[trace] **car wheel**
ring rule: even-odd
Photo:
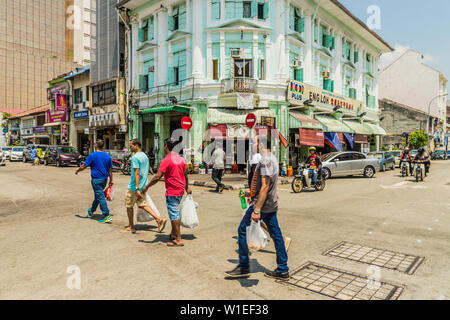
[[[47,166],[48,166],[48,162],[47,159],[44,159],[44,165]]]
[[[325,167],[325,172],[324,179],[327,180],[331,178],[331,173],[330,169],[326,168]]]
[[[364,169],[364,177],[368,178],[372,178],[375,174],[375,171],[373,167],[371,166],[369,166]]]
[[[22,161],[24,162],[22,163],[26,163],[27,161],[26,156],[24,156]]]
[[[57,159],[56,163],[56,167],[61,167],[61,164]]]

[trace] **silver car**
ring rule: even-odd
[[[12,148],[13,147],[0,147],[0,150],[3,151],[7,159],[9,159]]]
[[[23,157],[23,155],[25,147],[13,147],[10,153],[10,158],[8,159],[12,162],[13,161],[22,161]]]
[[[332,177],[345,176],[362,175],[367,178],[372,178],[379,169],[379,160],[368,156],[359,152],[335,152],[320,156],[323,164],[323,168],[326,172],[326,178],[328,179]]]
[[[6,166],[6,153],[0,149],[0,166]]]

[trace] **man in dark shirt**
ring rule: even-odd
[[[314,186],[317,182],[318,174],[321,171],[322,167],[322,163],[320,158],[316,153],[316,148],[314,147],[310,147],[309,149],[310,155],[305,162],[305,166],[309,166],[309,170],[312,174],[312,182]]]
[[[95,146],[96,152],[89,155],[86,161],[75,173],[77,176],[80,171],[84,171],[87,167],[91,167],[91,183],[94,193],[94,200],[91,207],[87,210],[89,218],[92,218],[99,205],[103,214],[104,218],[98,221],[101,223],[107,223],[112,221],[106,199],[104,193],[109,177],[109,186],[113,186],[112,163],[112,159],[110,155],[103,151],[104,144],[103,140],[96,140]]]

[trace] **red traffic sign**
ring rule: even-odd
[[[181,124],[182,128],[186,130],[190,130],[192,128],[193,124],[192,119],[189,117],[188,116],[184,117],[181,121]]]
[[[256,124],[256,118],[255,114],[251,113],[249,113],[246,118],[245,122],[248,128],[252,129]]]

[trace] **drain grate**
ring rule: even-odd
[[[364,276],[340,270],[311,262],[309,262],[290,273],[291,277],[289,281],[276,281],[283,284],[290,285],[301,288],[333,298],[341,300],[397,300],[405,288],[401,286],[382,282],[374,282]]]
[[[326,251],[323,255],[333,257],[337,257],[358,262],[377,266],[383,268],[395,270],[411,275],[414,273],[424,260],[424,257],[401,253],[388,250],[374,248],[370,247],[347,242],[343,242]]]

